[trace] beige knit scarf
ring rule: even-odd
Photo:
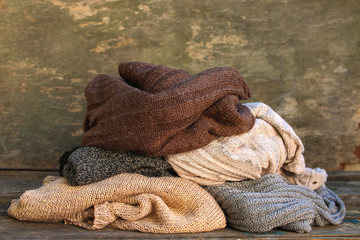
[[[240,181],[246,179],[256,179],[266,174],[280,174],[284,176],[294,183],[300,185],[304,185],[312,189],[316,189],[326,182],[327,175],[325,170],[306,168],[303,155],[304,147],[301,141],[289,124],[267,105],[262,103],[247,103],[243,104],[250,109],[252,114],[256,117],[255,125],[249,132],[239,135],[218,138],[203,148],[187,152],[167,156],[166,159],[180,176],[192,180],[201,185],[212,185],[221,184],[227,181]]]
[[[44,181],[44,185],[38,189],[26,191],[19,199],[13,200],[8,210],[9,215],[21,221],[48,222],[58,222],[62,221],[92,230],[103,228],[107,226],[118,229],[157,233],[179,233],[211,231],[225,227],[226,223],[224,214],[212,196],[198,185],[185,179],[173,177],[147,177],[137,174],[124,173],[95,183],[82,186],[70,186],[65,178],[47,177]]]

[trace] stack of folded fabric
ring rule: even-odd
[[[277,227],[298,232],[310,232],[312,226],[339,225],[345,216],[345,207],[340,198],[325,186],[327,175],[324,170],[306,168],[303,154],[304,148],[300,139],[286,121],[264,103],[239,103],[251,96],[251,91],[243,78],[234,68],[226,67],[210,69],[196,75],[162,66],[139,62],[124,62],[119,65],[120,79],[105,75],[98,75],[86,86],[87,111],[83,124],[84,131],[82,145],[64,153],[60,160],[60,177],[47,177],[42,187],[25,192],[19,199],[13,200],[8,211],[9,215],[21,221],[50,222],[64,222],[92,230],[106,227],[155,233],[179,233],[211,231],[229,226],[242,231],[263,232]]]

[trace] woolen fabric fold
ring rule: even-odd
[[[8,215],[22,221],[45,222],[59,222],[63,221],[68,224],[76,225],[90,230],[94,230],[108,227],[125,230],[137,230],[142,232],[161,233],[178,233],[205,232],[226,227],[226,222],[224,214],[215,200],[209,193],[196,184],[188,180],[177,177],[148,177],[137,174],[123,173],[92,184],[80,186],[71,186],[65,178],[59,177],[48,177],[44,179],[44,185],[37,189],[27,191],[21,195],[20,199],[13,200],[8,210]]]
[[[195,75],[182,70],[173,69],[165,66],[139,62],[124,62],[119,64],[119,71],[121,78],[117,78],[102,74],[97,76],[86,86],[85,93],[87,104],[87,110],[83,125],[84,133],[82,137],[82,146],[94,146],[117,151],[135,151],[146,155],[161,156],[189,151],[205,146],[218,136],[229,136],[247,132],[253,127],[255,119],[248,108],[241,104],[238,100],[246,100],[251,96],[251,92],[244,79],[236,69],[229,67],[222,67],[212,68]]]
[[[96,147],[80,147],[71,152],[70,154],[64,153],[64,157],[61,158],[60,167],[61,170],[60,175],[66,178],[69,182],[69,184],[75,186],[89,184],[123,173],[136,173],[150,177],[173,176],[178,176],[171,166],[163,157],[149,156],[132,152],[126,151],[117,152]]]
[[[288,230],[302,233],[311,231],[312,226],[340,225],[345,216],[346,210],[343,201],[334,193],[324,185],[314,191],[309,188],[304,186],[294,185],[281,175],[273,174],[269,174],[254,180],[247,180],[236,182],[227,182],[221,185],[206,186],[204,188],[212,194],[223,210],[226,216],[228,225],[238,230],[250,232],[266,232],[278,227]]]
[[[245,103],[244,106],[248,107],[256,119],[255,124],[251,130],[243,134],[225,137],[219,137],[204,147],[190,151],[166,156],[166,160],[170,163],[175,171],[182,177],[193,181],[201,185],[212,185],[221,184],[227,181],[239,181],[249,179],[256,179],[266,174],[280,174],[286,177],[294,183],[315,189],[321,186],[326,182],[327,174],[325,170],[318,168],[314,169],[306,168],[303,154],[304,148],[301,140],[289,124],[269,106],[263,103]]]

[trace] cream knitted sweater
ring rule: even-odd
[[[256,118],[255,125],[249,132],[239,135],[218,138],[206,146],[202,148],[187,152],[167,156],[166,159],[172,166],[175,171],[182,177],[193,181],[201,185],[215,185],[224,183],[226,181],[239,181],[247,179],[256,179],[266,174],[280,174],[289,179],[293,184],[304,185],[314,190],[323,185],[326,181],[327,176],[326,171],[318,168],[314,169],[306,168],[303,155],[304,147],[301,141],[289,124],[267,105],[263,103],[247,103],[243,105],[248,107]]]
[[[13,200],[8,210],[9,215],[21,221],[48,222],[58,222],[62,221],[92,230],[103,228],[107,226],[118,229],[157,233],[179,233],[211,231],[225,227],[226,223],[224,214],[215,200],[209,193],[193,182],[177,177],[147,177],[137,174],[124,173],[92,184],[80,186],[70,186],[66,179],[61,177],[46,177],[43,186],[38,189],[26,191],[18,200]]]

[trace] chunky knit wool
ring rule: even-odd
[[[306,168],[303,155],[304,147],[301,141],[289,124],[267,105],[263,103],[247,103],[243,105],[248,107],[256,118],[255,125],[249,132],[238,135],[227,137],[219,137],[205,147],[187,152],[166,156],[167,160],[181,177],[189,179],[201,185],[208,185],[221,184],[227,181],[239,181],[247,179],[256,179],[261,177],[262,175],[275,173],[284,175],[294,183],[301,185],[305,185],[315,190],[326,182],[327,175],[325,170]]]
[[[68,179],[70,185],[81,185],[88,184],[102,180],[106,178],[114,176],[121,173],[136,173],[151,177],[168,176],[178,176],[172,168],[170,164],[166,162],[163,157],[153,157],[126,151],[118,152],[103,149],[95,147],[81,147],[83,148],[78,148],[71,153],[66,160],[64,160],[60,163],[62,171],[60,175]]]
[[[324,185],[315,191],[304,186],[294,185],[289,182],[282,176],[275,174],[269,174],[255,180],[246,180],[238,182],[228,182],[222,185],[216,185],[203,187],[212,194],[225,213],[227,220],[229,226],[242,231],[255,232],[265,232],[277,227],[297,232],[311,232],[311,226],[324,226],[330,224],[337,225],[341,224],[346,212],[344,204],[340,198]]]
[[[47,222],[58,222],[62,221],[92,230],[103,228],[107,226],[118,229],[157,233],[178,233],[211,231],[225,227],[226,223],[224,214],[212,196],[198,185],[185,179],[173,177],[147,177],[137,174],[123,173],[96,183],[82,186],[70,186],[65,178],[47,177],[44,181],[44,185],[38,189],[26,191],[19,199],[13,200],[8,210],[10,216],[22,221]]]
[[[87,146],[95,146],[107,149],[119,151],[127,150],[134,151],[149,155],[161,156],[188,151],[202,147],[214,140],[216,136],[229,136],[246,132],[252,128],[255,119],[248,108],[240,104],[239,100],[245,100],[251,96],[251,91],[243,78],[234,68],[228,67],[211,68],[194,76],[187,72],[141,62],[124,62],[119,65],[120,78],[111,77],[106,75],[98,75],[88,85],[85,90],[85,94],[87,101],[87,110],[83,126],[85,132],[82,138],[82,145]]]
[[[68,162],[68,160],[70,156],[76,149],[81,148],[78,146],[73,148],[72,149],[67,151],[63,153],[59,160],[59,164],[60,166],[59,171],[59,175],[62,176],[63,169],[64,167]]]

